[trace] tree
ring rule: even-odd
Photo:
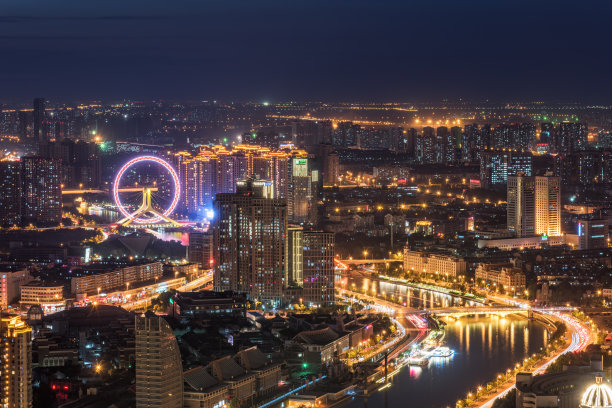
[[[496,399],[493,404],[491,408],[514,408],[516,405],[516,388],[514,388],[502,397]]]

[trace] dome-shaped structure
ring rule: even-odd
[[[582,398],[580,408],[612,408],[612,390],[607,385],[602,383],[602,377],[596,377],[596,383],[588,388],[583,395]]]

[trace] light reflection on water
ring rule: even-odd
[[[404,407],[427,408],[441,408],[455,405],[457,400],[465,396],[467,392],[491,380],[521,359],[538,351],[548,340],[548,333],[541,324],[519,317],[511,316],[505,317],[468,317],[457,320],[450,318],[445,319],[446,324],[444,342],[456,352],[451,358],[441,359],[432,359],[427,367],[406,367],[392,379],[393,385],[384,391],[375,393],[369,397],[367,403],[361,398],[356,398],[347,404],[348,408]],[[411,306],[416,307],[446,307],[463,305],[468,302],[448,295],[403,288],[396,285],[385,282],[375,287],[397,296],[410,294]],[[372,282],[368,280],[367,284],[371,286]]]
[[[87,215],[100,217],[103,222],[108,223],[112,223],[121,219],[120,213],[106,208],[92,206],[88,206],[86,209],[82,208],[78,208],[78,211],[82,214],[87,214]],[[183,246],[188,246],[189,240],[189,236],[187,232],[177,231],[168,231],[162,228],[156,230],[146,229],[147,232],[152,234],[159,239],[166,241],[175,241],[180,242]]]

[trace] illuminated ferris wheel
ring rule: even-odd
[[[113,197],[116,207],[123,217],[118,223],[122,225],[142,226],[168,224],[172,226],[180,226],[180,224],[169,217],[176,208],[180,195],[180,186],[178,176],[173,167],[166,161],[154,156],[140,156],[129,161],[121,167],[115,178],[113,185]]]

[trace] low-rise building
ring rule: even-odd
[[[478,239],[478,249],[487,248],[497,248],[505,250],[510,250],[528,248],[539,248],[543,246],[557,246],[570,243],[572,237],[567,235],[551,236],[544,234],[543,235],[523,237],[482,239]]]
[[[205,320],[216,320],[246,318],[246,295],[230,291],[221,292],[207,291],[201,291],[199,292],[178,292],[174,298],[178,315],[188,318],[195,318]]]
[[[20,286],[20,306],[26,308],[35,305],[39,305],[45,313],[64,310],[66,302],[63,295],[64,289],[64,285],[52,284],[46,284],[40,281],[34,281]]]
[[[536,408],[540,407],[561,408],[569,408],[578,407],[581,402],[581,395],[588,385],[592,384],[597,377],[603,377],[603,369],[601,359],[598,361],[592,361],[590,366],[566,366],[562,372],[537,375],[530,373],[519,373],[516,377],[516,408]]]
[[[323,368],[330,364],[334,358],[340,356],[349,350],[350,346],[350,338],[349,333],[339,333],[328,326],[324,328],[316,330],[304,331],[298,334],[291,342],[297,345],[303,350],[303,360],[308,364],[312,364],[316,367]]]
[[[198,366],[183,373],[185,387],[183,396],[185,408],[222,408],[229,402],[228,398],[229,394],[229,385],[221,383],[216,379],[202,366]]]
[[[476,269],[475,274],[475,279],[476,283],[488,283],[493,284],[508,291],[511,291],[515,293],[524,290],[526,285],[526,277],[520,268],[516,268],[509,264],[479,264]]]
[[[419,273],[425,273],[448,277],[454,277],[466,274],[467,264],[465,259],[460,257],[438,253],[417,251],[406,248],[404,250],[404,270]]]
[[[148,262],[122,266],[108,265],[101,265],[101,267],[89,267],[86,269],[73,272],[78,276],[71,277],[71,292],[75,294],[91,294],[95,293],[99,290],[104,292],[113,289],[121,288],[124,286],[127,288],[135,283],[149,281],[162,277],[163,273],[163,266],[161,262]]]

